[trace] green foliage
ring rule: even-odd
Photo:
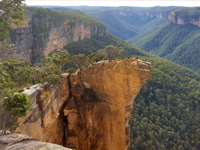
[[[72,57],[72,62],[80,69],[86,68],[96,62],[103,60],[110,60],[108,61],[119,59],[122,57],[124,51],[119,49],[116,46],[110,45],[108,46],[107,46],[103,49],[98,50],[97,53],[92,53],[91,55],[85,56],[84,54],[74,55]]]
[[[94,36],[90,39],[86,39],[76,42],[69,43],[69,44],[64,48],[68,50],[71,55],[75,55],[82,54],[86,55],[86,56],[97,52],[97,50],[104,49],[106,46],[111,45],[118,47],[119,49],[123,49],[124,51],[124,56],[138,55],[143,56],[148,56],[152,55],[140,49],[125,42],[121,39],[113,36],[109,34],[107,37],[102,37]]]
[[[3,69],[3,66],[4,65],[0,64],[0,89],[1,89],[7,86],[10,79],[9,73],[8,75]]]
[[[85,68],[89,66],[89,61],[88,56],[87,58],[84,54],[81,54],[77,55],[73,55],[72,58],[72,62],[80,69],[81,69]]]
[[[25,116],[30,107],[30,100],[27,95],[27,94],[22,93],[16,94],[10,93],[8,94],[7,94],[3,101],[2,107],[4,110],[9,112],[12,116],[21,117]]]
[[[0,1],[0,11],[1,9],[0,16],[0,43],[1,43],[6,39],[8,38],[10,30],[11,30],[11,24],[20,25],[22,22],[24,17],[23,8],[22,8],[24,0],[4,0]]]
[[[69,68],[65,71],[68,73],[73,73],[77,71],[73,68]]]
[[[111,60],[120,59],[122,56],[124,51],[119,49],[115,46],[111,45],[107,46],[105,48],[98,51],[97,52],[96,58],[101,57],[99,58],[104,57],[101,59],[107,58],[110,62]]]
[[[35,67],[32,68],[32,78],[33,84],[40,83],[48,82],[49,84],[60,85],[61,83],[61,76],[62,70],[65,64],[71,63],[70,56],[70,55],[67,50],[62,50],[64,51],[58,50],[51,55],[53,56],[44,57],[46,58],[42,59],[40,63],[35,64]]]
[[[0,118],[2,121],[0,124],[0,129],[10,129],[14,128],[14,125],[16,125],[16,117],[20,117],[24,116],[26,112],[29,108],[29,104],[30,102],[26,94],[21,93],[17,94],[9,94],[17,91],[19,92],[23,92],[26,85],[28,89],[32,84],[34,84],[47,82],[51,85],[55,85],[59,86],[60,85],[62,80],[61,79],[62,67],[66,64],[70,63],[71,62],[70,57],[70,55],[67,50],[63,51],[59,50],[52,54],[52,55],[41,60],[41,62],[32,66],[31,66],[30,62],[27,62],[20,60],[21,61],[13,60],[0,63],[0,102],[2,101],[1,99],[3,99],[3,103],[2,108],[5,110],[0,110]]]
[[[54,60],[52,60],[56,65],[60,65],[61,67],[65,64],[67,63],[71,63],[70,56],[69,52],[66,50],[61,51],[60,49],[55,52],[57,53],[52,54],[52,59]]]
[[[2,69],[4,70],[4,74],[8,74],[11,81],[15,83],[17,85],[15,86],[20,86],[26,84],[24,83],[30,82],[31,71],[30,62],[25,62],[21,60],[20,61],[14,60],[10,60],[12,61],[3,62],[2,65]]]

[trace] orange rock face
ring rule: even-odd
[[[21,132],[45,142],[50,142],[63,145],[78,150],[128,150],[130,143],[130,133],[128,123],[133,110],[133,103],[142,86],[151,76],[151,67],[150,63],[143,62],[137,59],[127,59],[122,61],[104,62],[99,63],[91,67],[70,75],[64,75],[63,85],[60,89],[42,88],[32,92],[32,108],[29,112],[26,117],[19,120],[20,126],[16,131]],[[26,92],[31,94],[31,90]]]
[[[82,71],[77,73],[78,74],[71,75],[70,81],[71,85],[71,99],[65,110],[66,111],[65,115],[68,123],[66,133],[66,146],[80,150],[125,150],[129,149],[129,127],[128,125],[129,119],[133,110],[133,102],[140,90],[142,86],[151,76],[151,65],[135,59],[129,59],[122,61],[117,61],[109,63],[102,63],[98,64],[91,68]]]
[[[63,129],[64,131],[63,124],[63,111],[62,107],[65,102],[69,99],[69,86],[68,82],[67,75],[63,75],[63,85],[59,89],[54,87],[50,88],[43,86],[36,85],[32,87],[28,90],[25,90],[25,93],[27,93],[31,99],[31,108],[26,116],[18,120],[19,124],[19,126],[16,130],[16,132],[20,132],[28,135],[29,136],[45,142],[55,143],[58,144],[63,145],[63,138],[64,134]]]

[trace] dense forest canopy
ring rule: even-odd
[[[200,43],[199,42],[200,38],[199,31],[200,33],[200,29],[198,26],[187,24],[189,25],[179,25],[172,23],[167,23],[156,29],[152,30],[151,30],[147,33],[143,34],[128,41],[128,42],[137,46],[144,50],[152,53],[172,61],[186,67],[190,68],[195,71],[198,72],[200,71],[199,60],[200,62],[199,56],[200,58],[199,47]]]

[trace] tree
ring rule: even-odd
[[[106,51],[107,57],[109,61],[112,60],[116,59],[120,59],[124,51],[119,49],[118,47],[111,45],[107,46],[103,49]]]
[[[35,67],[32,68],[32,82],[33,84],[37,83],[41,83],[48,82],[49,84],[60,85],[61,81],[62,83],[61,77],[62,71],[62,67],[66,64],[71,63],[70,56],[70,55],[67,50],[61,51],[62,50],[58,50],[51,56],[45,57],[45,58],[41,60],[41,62],[36,64]]]
[[[17,126],[17,122],[16,122],[18,117],[22,117],[26,115],[27,112],[30,108],[30,100],[27,95],[27,94],[22,93],[18,93],[12,94],[14,93],[11,93],[7,94],[3,101],[3,104],[2,102],[1,107],[4,111],[0,113],[0,114],[1,119],[3,118],[3,120],[0,121],[4,122],[0,124],[0,129],[1,127],[4,133],[7,129],[11,130]],[[1,115],[5,115],[3,116],[1,116]]]
[[[111,45],[108,46],[107,46],[103,49],[99,49],[101,50],[97,51],[97,55],[94,57],[96,57],[96,61],[108,59],[109,61],[117,59],[120,59],[123,54],[123,52],[125,51],[121,50],[115,46]]]
[[[60,49],[56,51],[57,52],[52,55],[53,62],[57,65],[60,65],[62,68],[64,64],[65,65],[67,63],[71,63],[70,56],[69,52],[66,50],[61,51]]]
[[[13,94],[9,93],[10,94],[7,94],[3,101],[2,108],[7,111],[12,115],[17,117],[21,117],[25,116],[30,107],[30,100],[27,95],[28,94],[21,93],[17,94]]]
[[[22,22],[24,18],[24,14],[23,9],[24,3],[22,3],[26,0],[4,0],[0,1],[0,43],[4,42],[4,40],[8,38],[10,30],[12,29],[11,26],[12,25],[20,25]]]
[[[73,55],[72,57],[72,61],[78,68],[82,69],[88,67],[89,63],[89,61],[90,61],[88,57],[87,58],[84,54],[80,54],[78,55]]]

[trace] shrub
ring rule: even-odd
[[[10,94],[7,94],[5,98],[3,100],[2,108],[6,111],[8,111],[12,116],[17,117],[21,117],[25,116],[30,107],[30,100],[27,95],[27,94],[22,93],[16,94],[8,93]]]
[[[73,73],[77,71],[73,68],[69,68],[65,71],[68,73]]]

